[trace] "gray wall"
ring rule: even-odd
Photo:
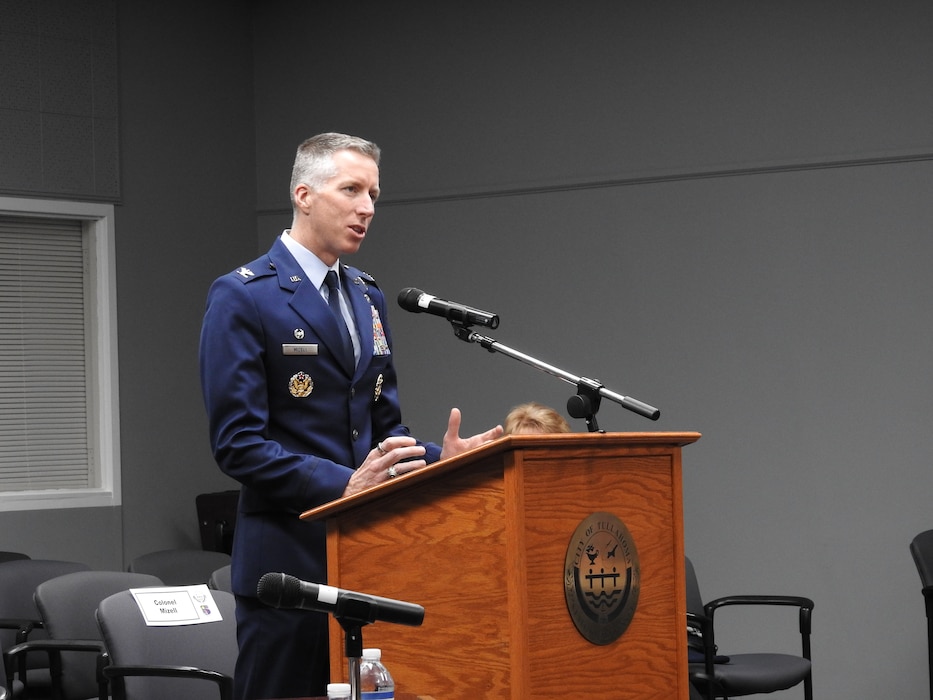
[[[255,253],[255,166],[253,154],[253,123],[251,21],[246,3],[118,3],[115,14],[112,0],[93,0],[102,26],[117,26],[119,58],[121,197],[115,201],[122,479],[123,507],[0,513],[0,548],[27,551],[35,558],[75,559],[99,568],[124,568],[133,557],[151,550],[172,547],[201,547],[194,500],[198,493],[234,488],[237,484],[220,473],[210,455],[197,369],[198,334],[207,289],[212,279]],[[42,1],[42,17],[52,16],[55,3]]]
[[[371,5],[359,16],[319,6],[275,2],[257,16],[257,168],[262,247],[282,223],[286,175],[295,143],[318,130],[342,129],[370,137],[384,147],[382,204],[357,263],[375,275],[390,296],[409,285],[500,313],[503,325],[489,334],[508,345],[661,408],[657,424],[604,401],[598,420],[608,430],[699,430],[704,438],[684,451],[686,543],[707,597],[748,592],[788,592],[814,597],[815,694],[827,698],[923,697],[927,692],[923,602],[907,546],[912,535],[933,525],[928,503],[933,455],[923,435],[931,419],[933,332],[929,328],[933,161],[933,73],[933,5],[919,2],[595,3],[472,3],[461,10],[430,3]],[[406,418],[419,435],[440,439],[450,405],[463,408],[469,432],[500,420],[512,404],[534,398],[563,408],[572,387],[507,357],[456,340],[443,320],[396,310],[392,317]],[[795,616],[761,616],[742,622],[727,612],[720,648],[761,647],[772,637],[795,649]],[[296,25],[304,27],[301,60],[283,47]]]
[[[462,11],[437,2],[338,6],[292,2],[119,4],[122,197],[117,212],[124,509],[1,515],[5,530],[42,556],[71,554],[104,566],[157,547],[197,545],[194,495],[232,486],[211,464],[197,380],[196,347],[204,296],[211,279],[264,249],[288,220],[287,179],[294,148],[306,136],[331,128],[367,136],[383,145],[382,200],[370,238],[353,262],[373,273],[390,296],[408,285],[499,312],[503,325],[490,334],[510,346],[661,408],[656,424],[605,401],[598,418],[606,430],[699,430],[704,438],[684,450],[686,543],[707,597],[743,592],[789,592],[814,597],[815,686],[818,698],[923,697],[927,692],[923,602],[906,543],[932,524],[925,504],[933,482],[925,430],[932,414],[930,302],[932,134],[933,6],[920,2],[770,1],[753,3],[472,3]],[[450,405],[464,409],[468,433],[500,420],[512,404],[533,398],[562,408],[573,388],[510,358],[460,342],[441,319],[395,310],[392,319],[407,422],[424,438],[441,439]],[[761,646],[773,637],[793,649],[795,623],[769,617],[729,624],[720,647]]]

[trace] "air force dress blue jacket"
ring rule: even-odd
[[[342,283],[359,331],[360,360],[354,369],[341,362],[341,330],[330,308],[280,239],[266,255],[216,280],[209,291],[200,344],[201,382],[209,420],[211,446],[219,468],[242,484],[234,539],[232,579],[236,594],[255,596],[258,579],[266,572],[284,572],[312,582],[326,582],[324,524],[302,521],[298,514],[340,497],[354,468],[361,464],[376,443],[391,435],[408,435],[408,429],[402,425],[384,295],[369,275],[349,266],[341,266]],[[424,442],[427,462],[439,460],[440,446]]]

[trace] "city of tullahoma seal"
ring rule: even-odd
[[[593,644],[607,645],[621,637],[633,618],[637,605],[640,586],[640,570],[637,552],[632,536],[623,522],[615,515],[605,512],[596,512],[587,517],[578,525],[569,543],[565,559],[564,576],[565,598],[571,618],[581,635]]]

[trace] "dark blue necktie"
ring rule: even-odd
[[[355,366],[355,359],[349,332],[343,315],[341,311],[339,300],[339,279],[336,271],[331,270],[326,274],[325,283],[328,288],[328,304],[336,319],[342,342],[342,356],[340,359],[348,370],[352,370]]]

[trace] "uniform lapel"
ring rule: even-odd
[[[297,262],[280,240],[276,240],[270,253],[272,263],[277,272],[279,284],[282,289],[291,292],[288,304],[307,324],[327,347],[335,358],[343,357],[343,343],[342,336],[344,332],[317,288],[305,278],[303,272]],[[353,374],[343,363],[337,361],[346,373]]]
[[[359,277],[351,279],[347,276],[348,269],[343,268],[343,283],[355,320],[360,343],[360,358],[356,370],[357,376],[365,371],[372,360],[374,350],[372,306],[365,293],[363,285]]]

